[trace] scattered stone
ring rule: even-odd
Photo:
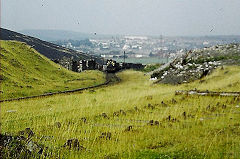
[[[108,115],[105,113],[103,113],[95,117],[101,117],[107,119],[109,119]]]
[[[153,77],[155,78],[150,78],[150,81],[154,81],[157,80],[157,77]]]
[[[175,118],[173,118],[170,114],[165,120],[169,121],[170,122],[176,122],[179,121]]]
[[[117,116],[124,115],[125,117],[126,113],[124,110],[120,110],[115,112],[114,111],[113,116],[116,116],[119,117]]]
[[[176,104],[178,102],[173,98],[171,101],[172,104]],[[162,102],[163,102],[163,101],[162,100]]]
[[[9,113],[13,113],[18,111],[16,110],[8,110],[5,112]]]
[[[236,127],[240,127],[240,123],[235,123],[234,126]]]
[[[177,119],[176,118],[172,118],[172,122],[177,122]]]
[[[224,74],[226,74],[230,71],[225,71]]]
[[[84,117],[80,119],[82,122],[86,123],[87,121],[86,117]]]
[[[97,92],[95,90],[91,89],[90,88],[89,92],[92,93]]]
[[[139,110],[137,106],[135,106],[134,109],[135,111],[139,111]]]
[[[80,150],[84,150],[87,149],[80,145],[80,144],[78,139],[68,139],[64,145],[62,146],[67,148],[70,149]]]
[[[212,112],[216,111],[217,108],[213,106],[214,107],[211,107],[210,111]]]
[[[18,135],[24,135],[25,133],[25,131],[20,131],[19,130]]]
[[[154,126],[155,125],[159,125],[160,124],[159,121],[150,120],[148,124],[149,125]]]
[[[159,125],[160,124],[159,121],[155,121],[154,124],[155,125]]]
[[[170,114],[167,118],[168,121],[171,121],[171,116]]]
[[[209,104],[206,108],[206,110],[210,110],[211,106]]]
[[[150,120],[148,124],[150,125],[154,125],[154,120]]]
[[[126,112],[123,110],[118,111],[121,113],[119,114],[126,115]]]
[[[133,130],[133,126],[129,125],[131,126],[129,126],[124,130],[127,131],[132,131]]]
[[[222,109],[226,109],[227,106],[224,104],[222,105]]]
[[[112,135],[111,132],[104,132],[98,137],[100,138],[108,140],[111,140]]]
[[[154,106],[149,103],[147,106],[144,107],[150,109],[155,109],[155,106]]]
[[[61,128],[61,123],[59,122],[55,122],[54,126],[58,128]]]
[[[161,104],[163,107],[167,107],[168,105],[166,103],[165,104],[163,100],[161,103]]]
[[[148,100],[152,100],[154,98],[151,96],[147,96],[146,99]]]
[[[186,112],[183,112],[183,116],[185,120],[187,117]]]

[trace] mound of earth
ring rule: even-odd
[[[157,79],[157,82],[161,83],[170,84],[178,84],[190,82],[201,78],[207,75],[213,71],[216,68],[223,65],[233,65],[240,64],[240,45],[238,44],[230,44],[226,45],[220,45],[208,48],[191,51],[188,52],[168,63],[163,66],[155,71],[152,72],[151,77],[153,79]]]

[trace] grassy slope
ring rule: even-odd
[[[1,95],[1,99],[6,99],[20,97],[35,95],[52,92],[67,90],[95,85],[104,82],[105,78],[103,73],[96,71],[89,71],[82,73],[75,73],[67,70],[61,67],[37,52],[24,43],[13,41],[1,41],[1,72],[3,80],[1,82],[1,88],[3,92]]]
[[[44,99],[20,101],[3,103],[2,108],[2,128],[3,132],[10,132],[16,134],[27,127],[31,127],[36,134],[34,140],[50,148],[57,156],[69,158],[102,158],[107,156],[110,158],[238,158],[240,155],[240,124],[239,120],[240,116],[240,108],[235,107],[240,104],[240,99],[235,99],[232,97],[198,97],[174,96],[174,91],[177,90],[197,88],[203,90],[240,91],[240,86],[239,81],[240,66],[228,66],[224,70],[218,69],[211,75],[206,77],[204,82],[197,81],[193,83],[176,86],[164,85],[154,85],[149,81],[149,77],[140,72],[130,71],[119,72],[122,82],[116,85],[97,89],[96,91],[86,91],[69,95],[60,95]],[[87,148],[87,151],[68,151],[61,147],[67,139],[76,138],[80,139],[80,144]],[[102,132],[112,132],[111,140],[106,140],[99,137]],[[151,126],[146,123],[150,120],[156,120],[162,123],[158,126]],[[113,117],[113,112],[119,111],[121,109],[127,114]],[[170,115],[178,120],[176,122],[165,120]],[[110,119],[98,116],[103,112],[107,114]],[[55,122],[61,122],[61,129],[54,126]],[[130,125],[134,126],[132,131],[124,131]],[[81,117],[87,117],[87,123],[82,122]],[[7,110],[15,110],[17,112],[7,113]],[[186,112],[186,117],[185,119],[182,112]],[[176,103],[171,102],[174,97]],[[226,103],[226,108],[221,106]],[[45,139],[40,140],[41,136]],[[160,103],[163,101],[166,105]],[[54,136],[50,139],[48,136]],[[133,107],[137,106],[137,110]]]

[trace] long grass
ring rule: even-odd
[[[175,90],[190,89],[195,89],[215,91],[240,91],[240,66],[228,66],[223,69],[216,69],[211,75],[203,79],[187,84],[174,86],[170,85],[154,84],[149,80],[149,76],[144,76],[143,72],[129,71],[125,71],[118,74],[121,79],[120,83],[106,87],[99,88],[94,90],[88,90],[77,93],[65,95],[58,95],[51,97],[20,101],[2,103],[1,113],[2,123],[2,132],[11,133],[17,135],[19,131],[29,127],[34,131],[35,135],[33,140],[49,148],[46,158],[157,158],[239,158],[240,154],[240,107],[240,99],[232,97],[209,97],[187,96],[174,96]],[[63,147],[67,140],[75,137],[85,149],[81,150],[68,149]],[[111,134],[110,138],[103,137],[105,132]],[[150,120],[160,122],[151,125]],[[62,125],[60,127],[56,126],[57,121]]]

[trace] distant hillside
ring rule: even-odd
[[[112,37],[109,35],[102,35],[93,33],[91,34],[78,32],[62,30],[37,30],[33,29],[35,30],[23,30],[18,32],[31,36],[39,38],[43,40],[49,41],[66,40],[70,40],[68,39],[75,40],[82,40],[92,38],[97,38],[108,37]]]
[[[64,56],[69,58],[73,57],[75,59],[90,59],[92,58],[90,55],[80,52],[59,46],[55,44],[44,41],[34,37],[28,36],[15,32],[11,31],[6,29],[0,28],[0,36],[1,40],[13,40],[27,43],[29,45],[38,51],[38,52],[51,59],[60,59],[64,57]],[[98,63],[101,63],[102,60],[101,60],[96,57],[94,57]]]
[[[49,41],[66,40],[70,39],[77,40],[82,40],[90,37],[90,34],[75,32],[71,31],[59,30],[21,30],[23,31],[19,31],[19,32],[24,34],[27,35],[39,38],[43,40]]]
[[[37,52],[37,51],[26,44],[21,42],[11,41],[1,41],[1,48],[0,52],[1,60],[1,99],[8,99],[12,98],[29,96],[52,92],[75,89],[84,87],[91,86],[105,82],[105,77],[103,73],[98,71],[90,71],[79,73],[69,71],[62,67],[56,64],[47,58]]]

